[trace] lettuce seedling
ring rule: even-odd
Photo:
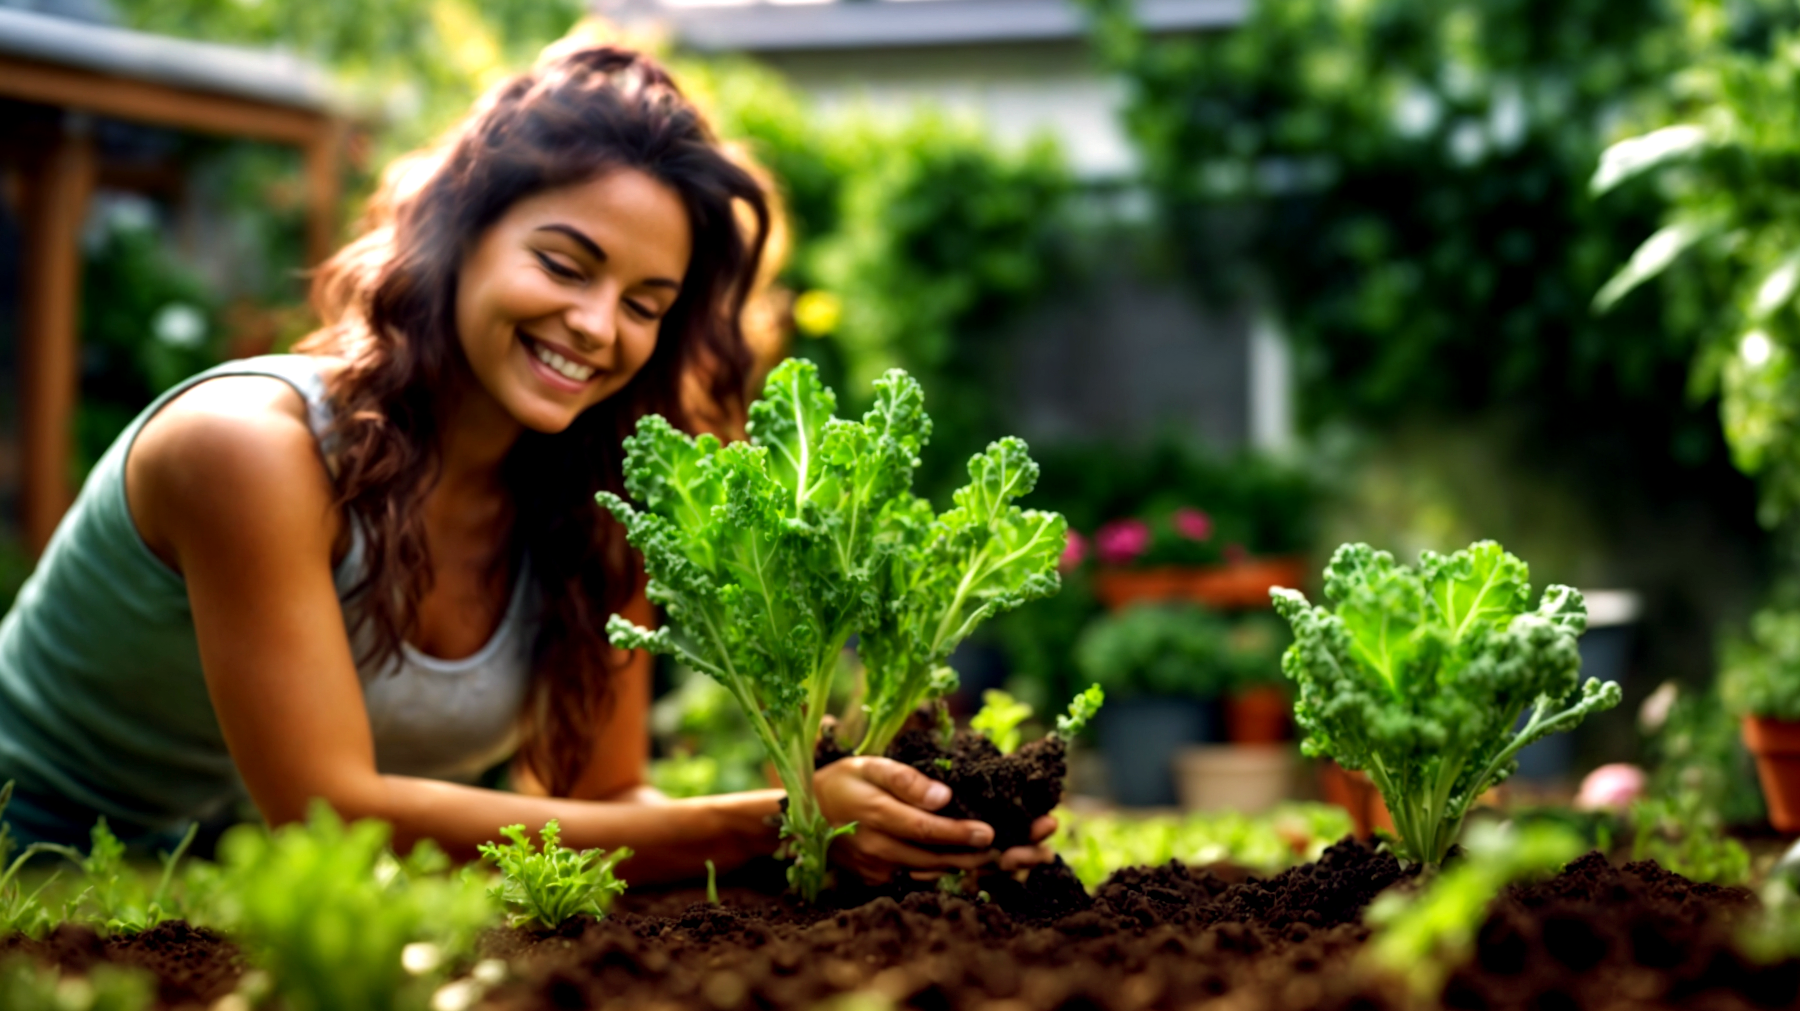
[[[690,439],[656,415],[646,416],[625,444],[625,488],[642,509],[605,492],[598,498],[626,527],[628,540],[644,555],[650,600],[662,606],[668,623],[652,633],[615,614],[607,626],[613,645],[672,655],[721,682],[743,708],[788,794],[781,832],[792,863],[788,880],[810,902],[824,884],[830,842],[855,826],[832,826],[819,809],[813,790],[814,755],[838,659],[851,635],[873,624],[876,606],[875,579],[899,526],[913,506],[909,483],[930,429],[918,384],[896,370],[877,382],[875,404],[860,422],[834,418],[835,396],[822,385],[812,363],[794,359],[777,366],[750,412],[749,441],[724,445],[709,434]]]
[[[1022,440],[1007,436],[968,461],[969,483],[953,493],[953,508],[935,517],[929,504],[908,495],[885,510],[884,540],[892,548],[884,553],[877,621],[863,632],[857,648],[867,667],[869,729],[856,749],[859,754],[883,754],[919,704],[956,688],[955,672],[945,665],[952,651],[982,622],[1031,600],[1052,595],[1061,587],[1057,566],[1065,545],[1068,524],[1060,514],[1019,508],[1014,502],[1034,489],[1039,471]]]
[[[542,851],[535,850],[523,824],[508,826],[499,830],[511,843],[483,843],[478,851],[500,869],[501,879],[490,893],[510,911],[509,925],[556,929],[583,912],[602,919],[610,908],[613,898],[627,889],[627,882],[614,876],[613,869],[633,852],[624,846],[609,852],[598,849],[575,851],[561,846],[558,821],[552,819],[541,828]]]
[[[1007,692],[989,689],[983,693],[983,708],[970,720],[970,728],[983,735],[1003,754],[1010,754],[1018,748],[1022,736],[1020,727],[1032,714],[1032,706],[1015,699]]]
[[[1431,867],[1441,863],[1475,798],[1515,770],[1518,749],[1619,703],[1620,687],[1592,679],[1578,685],[1580,658],[1575,640],[1586,628],[1586,606],[1577,590],[1551,585],[1532,609],[1527,565],[1490,540],[1447,556],[1425,551],[1416,570],[1363,543],[1340,546],[1325,572],[1325,594],[1336,608],[1313,606],[1291,589],[1271,590],[1276,608],[1291,624],[1296,638],[1283,657],[1283,671],[1299,687],[1295,718],[1307,734],[1303,749],[1310,756],[1329,756],[1348,769],[1367,769],[1391,812],[1406,857]]]
[[[275,993],[288,1011],[380,1011],[423,1004],[435,980],[407,972],[402,953],[413,943],[437,945],[447,964],[471,951],[477,931],[498,918],[484,878],[468,869],[447,875],[440,873],[447,863],[433,846],[402,861],[388,852],[389,825],[372,819],[345,825],[324,801],[315,801],[308,822],[269,830],[257,824],[234,827],[221,842],[220,926],[232,932],[257,966],[269,973]]]

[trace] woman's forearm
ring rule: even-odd
[[[621,866],[620,874],[631,883],[648,884],[704,875],[707,859],[722,871],[774,851],[779,841],[773,817],[779,813],[780,790],[768,790],[654,803],[631,801],[589,801],[528,796],[411,777],[381,776],[379,788],[355,799],[332,798],[334,807],[346,818],[377,817],[393,824],[395,845],[404,849],[423,838],[431,838],[456,859],[474,859],[480,843],[498,840],[500,826],[523,823],[533,832],[550,819],[558,820],[564,844],[574,849],[631,847],[635,855]]]

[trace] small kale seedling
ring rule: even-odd
[[[612,873],[618,864],[633,854],[624,846],[609,852],[597,849],[577,851],[561,846],[558,821],[552,819],[541,828],[542,850],[536,850],[523,825],[513,825],[500,829],[510,844],[483,843],[478,851],[500,869],[501,881],[491,892],[509,911],[510,925],[555,929],[581,913],[604,918],[614,897],[626,890],[627,884]]]
[[[1101,685],[1090,685],[1087,689],[1077,695],[1071,702],[1068,713],[1057,718],[1055,734],[1067,742],[1072,742],[1101,709],[1105,699],[1105,693]]]
[[[1295,717],[1306,733],[1305,754],[1331,757],[1347,769],[1365,769],[1387,803],[1407,858],[1434,867],[1442,862],[1475,799],[1514,771],[1519,749],[1551,733],[1571,729],[1590,713],[1616,706],[1622,694],[1616,682],[1579,681],[1580,656],[1575,642],[1586,626],[1586,608],[1578,590],[1551,585],[1533,608],[1526,564],[1490,540],[1447,556],[1425,551],[1417,569],[1397,564],[1392,555],[1358,543],[1339,547],[1325,572],[1325,594],[1335,607],[1312,606],[1294,589],[1271,590],[1276,607],[1292,626],[1296,638],[1283,657],[1283,672],[1299,686]]]
[[[1009,754],[1017,749],[1021,741],[1021,726],[1032,714],[1032,706],[1015,699],[1004,691],[990,689],[983,693],[983,708],[970,720],[970,727],[988,739],[1003,754]]]

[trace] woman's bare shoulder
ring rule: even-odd
[[[144,425],[129,451],[126,463],[126,498],[140,534],[153,551],[178,568],[184,540],[218,529],[220,524],[317,535],[323,521],[328,544],[337,538],[331,484],[309,425],[306,403],[294,388],[282,380],[264,376],[221,376],[199,384],[175,397]]]

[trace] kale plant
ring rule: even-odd
[[[910,489],[931,429],[919,384],[897,369],[875,382],[874,406],[857,422],[832,416],[837,402],[810,362],[794,359],[777,366],[750,412],[749,441],[724,445],[709,434],[690,439],[659,416],[646,416],[626,443],[626,489],[641,509],[605,492],[598,497],[626,526],[628,539],[645,557],[651,600],[664,608],[668,624],[653,632],[614,615],[607,628],[614,645],[672,655],[721,682],[742,707],[788,793],[781,832],[793,861],[789,881],[810,901],[824,884],[829,843],[855,826],[832,826],[819,810],[812,786],[814,756],[840,655],[853,634],[866,665],[868,729],[857,752],[881,754],[916,706],[955,687],[956,677],[945,663],[951,651],[986,617],[1055,591],[1066,526],[1060,515],[1020,510],[1013,502],[1032,489],[1038,472],[1020,439],[1000,439],[969,461],[970,483],[954,493],[954,507],[940,515]]]
[[[1034,488],[1039,472],[1022,440],[1007,436],[968,461],[969,483],[953,493],[954,507],[935,518],[928,503],[908,495],[887,510],[889,551],[883,555],[877,621],[863,631],[858,648],[867,668],[869,726],[857,753],[882,755],[918,705],[956,687],[955,673],[945,665],[952,651],[982,622],[1031,600],[1052,595],[1061,587],[1057,564],[1065,547],[1067,523],[1059,513],[1020,509],[1015,502]]]
[[[615,896],[625,891],[626,882],[614,876],[613,869],[633,852],[624,846],[609,852],[598,849],[577,851],[561,846],[558,821],[552,819],[541,828],[542,851],[536,850],[523,825],[511,825],[500,830],[511,844],[482,843],[478,851],[499,868],[502,878],[490,893],[510,911],[510,925],[556,929],[583,912],[603,919]]]
[[[810,901],[824,884],[830,841],[855,826],[832,826],[820,811],[813,790],[814,755],[839,656],[851,635],[873,623],[877,606],[875,579],[894,536],[893,527],[918,522],[909,482],[929,430],[918,385],[897,371],[877,383],[875,404],[859,423],[832,417],[836,402],[810,362],[791,359],[775,369],[750,413],[749,441],[723,445],[710,434],[690,439],[657,415],[646,416],[626,443],[625,486],[641,510],[606,492],[598,497],[625,525],[629,541],[642,552],[650,579],[648,597],[663,608],[668,622],[652,633],[615,614],[607,626],[614,645],[672,655],[723,684],[743,708],[788,794],[781,832],[793,861],[788,880]]]
[[[1518,750],[1548,734],[1572,728],[1590,713],[1617,705],[1620,687],[1592,679],[1578,684],[1580,660],[1576,639],[1586,628],[1586,608],[1578,590],[1551,585],[1532,609],[1527,565],[1489,540],[1447,556],[1425,551],[1416,570],[1396,563],[1391,555],[1357,543],[1338,548],[1325,572],[1325,594],[1335,607],[1312,606],[1294,589],[1273,589],[1274,605],[1293,627],[1295,639],[1283,658],[1283,670],[1297,685],[1296,721],[1307,732],[1304,751],[1368,773],[1387,802],[1407,858],[1433,867],[1441,863],[1475,798],[1514,772]],[[1521,715],[1529,712],[1525,726],[1515,729]]]

